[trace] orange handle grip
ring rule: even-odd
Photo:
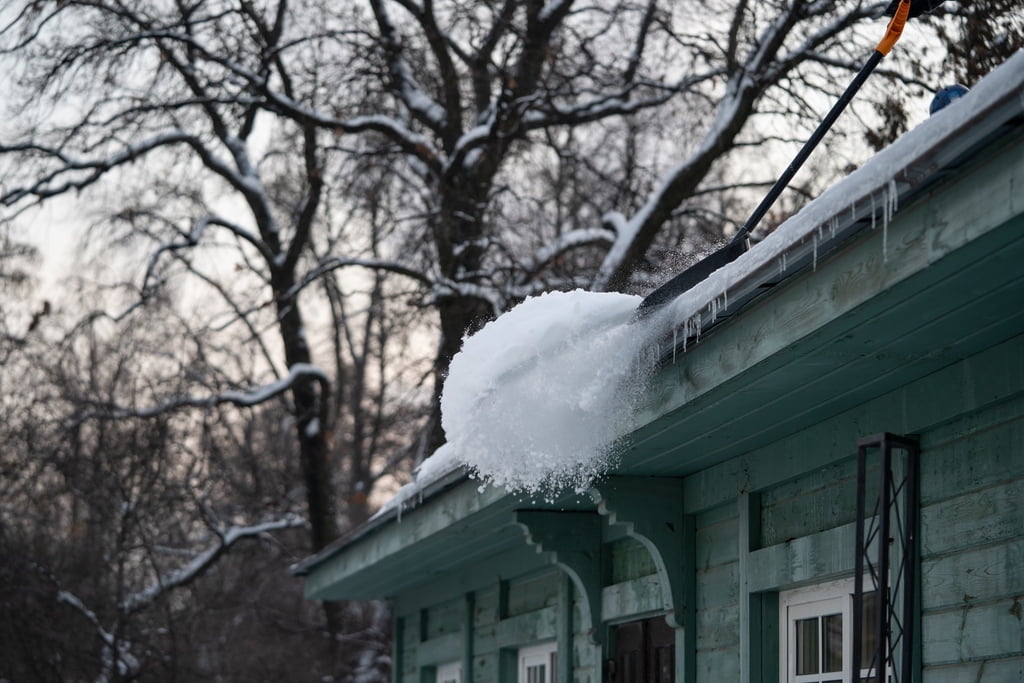
[[[885,36],[884,36],[875,49],[884,56],[888,54],[892,48],[899,39],[906,23],[909,13],[911,4],[910,0],[901,0],[896,11],[888,24]]]

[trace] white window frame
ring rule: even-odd
[[[557,641],[550,641],[541,644],[520,648],[518,652],[518,683],[528,683],[528,669],[535,666],[543,665],[545,674],[542,681],[537,683],[555,683],[557,676],[556,667]]]
[[[868,670],[857,670],[857,676],[854,680],[852,665],[854,577],[848,578],[779,593],[779,657],[780,671],[779,680],[785,683],[802,683],[825,680],[840,680],[844,683],[850,683],[870,674]],[[796,622],[802,619],[825,616],[833,614],[842,614],[843,632],[842,654],[843,670],[835,674],[821,673],[802,676],[796,675]],[[887,670],[885,680],[891,680],[891,670]]]
[[[443,664],[437,665],[435,671],[435,683],[447,683],[451,681],[455,683],[462,683],[462,663],[458,661],[454,661]]]

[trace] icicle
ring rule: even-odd
[[[871,228],[873,231],[876,227],[876,215],[875,198],[873,192],[871,195]]]
[[[676,362],[677,344],[677,338],[678,328],[674,326],[673,331],[672,358],[672,363],[674,366]]]
[[[897,208],[898,202],[898,192],[895,179],[890,179],[886,187],[885,194],[885,202],[883,208],[883,237],[882,241],[883,251],[883,262],[887,262],[887,248],[888,226]]]
[[[813,234],[812,238],[813,250],[813,254],[812,261],[813,265],[812,270],[816,272],[818,252],[818,236]]]
[[[723,309],[727,309],[728,307],[728,295],[727,290],[723,290],[722,296],[723,300]]]
[[[833,241],[836,237],[839,221],[838,216],[833,216],[830,220],[830,228],[831,238]]]
[[[687,349],[687,344],[689,336],[689,318],[684,323],[683,348],[684,354]]]

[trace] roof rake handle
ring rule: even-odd
[[[710,275],[714,271],[732,261],[749,248],[747,241],[748,236],[763,218],[874,70],[900,38],[911,9],[911,0],[900,0],[895,12],[887,27],[886,33],[869,58],[803,146],[754,211],[725,247],[719,249],[680,273],[644,298],[637,310],[638,316],[644,316],[650,309],[667,303]]]

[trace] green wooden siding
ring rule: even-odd
[[[402,669],[395,679],[402,683],[430,683],[437,665],[462,659],[467,650],[471,652],[471,677],[464,666],[463,681],[467,683],[497,683],[514,679],[515,653],[519,647],[559,638],[559,625],[564,617],[560,610],[571,612],[579,598],[559,570],[548,569],[503,581],[468,593],[461,593],[457,587],[449,585],[445,593],[432,592],[440,583],[425,586],[418,601],[406,600],[408,606],[430,602],[421,595],[434,595],[437,602],[395,615],[404,626],[396,629],[401,656],[396,658]],[[587,652],[587,635],[573,632],[567,649],[580,651],[572,656],[575,680],[599,683],[600,652]],[[564,600],[561,591],[571,591]],[[579,623],[578,615],[572,622]]]
[[[422,611],[421,618],[423,622],[422,639],[428,640],[451,634],[458,633],[462,630],[462,623],[463,617],[461,600],[455,599],[428,608]]]
[[[720,680],[738,680],[739,672],[739,529],[736,505],[725,505],[704,512],[696,516],[696,654],[696,681],[709,683]]]
[[[972,680],[991,681],[1022,680],[1022,658],[1024,654],[1024,587],[1024,396],[960,418],[926,435],[922,466],[922,536],[923,656],[927,681]]]
[[[509,617],[534,611],[557,604],[561,572],[551,569],[535,575],[508,581],[507,613]]]
[[[656,568],[650,553],[640,541],[630,537],[626,537],[606,545],[610,566],[610,583],[615,584],[655,574]]]

